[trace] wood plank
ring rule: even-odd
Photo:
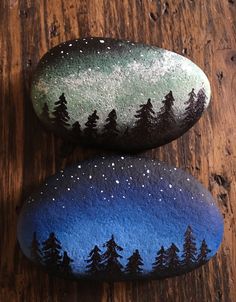
[[[236,170],[236,132],[235,128],[236,102],[236,0],[214,0],[210,1],[198,0],[155,1],[149,0],[78,0],[1,0],[0,5],[0,92],[1,108],[0,131],[1,142],[0,147],[1,156],[0,165],[0,249],[1,253],[0,262],[0,301],[21,302],[91,301],[118,302],[135,301],[139,302],[160,301],[183,302],[196,301],[217,301],[232,302],[236,301],[236,225],[235,221],[236,205],[236,190],[235,186]],[[147,281],[121,282],[112,284],[104,283],[71,282],[51,277],[31,265],[23,256],[16,241],[16,226],[17,216],[25,196],[49,175],[72,162],[103,153],[101,150],[79,149],[65,159],[60,156],[60,140],[44,130],[33,112],[29,94],[30,83],[32,72],[41,56],[50,48],[63,41],[73,38],[92,35],[128,39],[152,44],[175,51],[193,60],[206,72],[211,82],[213,95],[210,107],[198,123],[182,137],[168,145],[145,152],[145,156],[162,159],[174,165],[181,167],[194,175],[213,193],[224,216],[225,224],[224,241],[217,256],[205,266],[183,276],[161,281]]]

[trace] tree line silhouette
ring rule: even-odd
[[[113,234],[110,239],[104,245],[103,243],[104,253],[96,244],[88,255],[88,259],[85,260],[86,264],[86,273],[90,276],[96,278],[110,278],[114,277],[118,278],[127,277],[137,277],[142,276],[144,263],[138,249],[135,250],[131,256],[127,258],[127,262],[124,267],[119,260],[123,258],[121,254],[123,248],[117,244]],[[152,271],[148,274],[154,277],[161,277],[176,274],[187,271],[192,268],[200,265],[206,263],[208,259],[208,255],[211,251],[208,246],[205,240],[202,240],[199,250],[197,248],[196,241],[191,226],[188,226],[184,235],[184,241],[182,254],[180,256],[180,250],[173,242],[167,250],[163,246],[157,251],[156,256],[152,265]],[[49,235],[48,239],[42,242],[42,249],[35,232],[34,231],[30,248],[32,261],[45,265],[49,271],[60,273],[68,276],[73,275],[72,263],[74,260],[70,258],[67,252],[62,250],[61,244],[53,232]]]
[[[69,122],[70,118],[67,109],[67,102],[64,92],[59,98],[59,100],[54,103],[55,105],[50,117],[48,105],[45,103],[40,117],[47,123],[52,123],[57,131],[63,134],[68,134],[75,141],[80,141],[84,139],[87,141],[96,139],[98,140],[113,141],[119,137],[130,139],[130,137],[138,137],[142,136],[150,139],[150,137],[165,134],[166,137],[166,132],[171,131],[177,127],[184,128],[182,129],[190,128],[200,117],[204,110],[207,98],[204,89],[200,89],[197,94],[195,92],[193,88],[188,95],[189,96],[188,100],[184,103],[186,106],[182,122],[179,123],[178,118],[174,113],[174,104],[175,100],[172,91],[167,94],[162,102],[163,106],[161,107],[159,112],[155,113],[150,99],[148,99],[147,103],[139,105],[140,108],[136,111],[135,118],[135,122],[132,128],[127,128],[123,131],[120,130],[117,123],[117,114],[115,108],[110,112],[105,120],[104,126],[99,134],[97,124],[99,117],[96,109],[92,114],[88,116],[88,119],[83,130],[82,131],[80,121],[76,121],[71,128]]]

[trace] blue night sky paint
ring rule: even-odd
[[[50,233],[54,232],[62,247],[74,261],[71,265],[74,273],[80,274],[85,272],[87,263],[85,261],[93,247],[97,245],[104,252],[103,244],[109,240],[113,234],[117,244],[124,249],[118,253],[124,258],[118,260],[125,266],[128,259],[137,248],[143,260],[143,272],[151,271],[156,254],[162,245],[167,250],[173,242],[180,250],[179,254],[181,258],[184,241],[184,234],[188,226],[191,226],[198,250],[204,238],[211,252],[208,253],[208,259],[215,254],[221,242],[223,233],[223,220],[210,193],[190,175],[177,168],[171,167],[161,162],[143,158],[116,157],[108,158],[103,158],[85,161],[61,171],[47,180],[36,193],[31,195],[27,200],[20,215],[18,226],[18,240],[25,255],[30,258],[30,247],[34,231],[36,232],[38,241],[41,243],[47,239]]]

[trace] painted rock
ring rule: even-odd
[[[63,43],[55,47],[43,56],[36,69],[33,79],[31,92],[34,109],[41,120],[47,127],[67,139],[87,145],[94,145],[131,151],[159,146],[177,138],[193,126],[200,117],[210,101],[210,86],[207,77],[199,67],[186,58],[170,51],[151,46],[106,38],[84,38]]]
[[[141,158],[116,157],[108,159],[102,158],[82,162],[56,174],[48,179],[39,190],[28,198],[20,214],[18,225],[18,239],[23,253],[31,260],[42,265],[48,272],[57,273],[65,277],[112,280],[143,278],[162,278],[181,274],[189,271],[207,262],[216,252],[221,242],[223,233],[223,222],[222,217],[210,193],[191,176],[181,170],[157,161]]]

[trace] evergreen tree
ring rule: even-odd
[[[167,248],[166,255],[167,253],[166,260],[167,260],[166,263],[169,270],[175,270],[179,268],[180,264],[180,262],[178,254],[179,250],[177,246],[176,246],[173,242],[168,250]]]
[[[128,262],[126,266],[125,271],[127,274],[134,275],[140,274],[142,271],[141,265],[142,267],[143,265],[143,261],[137,248],[132,255],[128,258]]]
[[[188,94],[189,98],[185,103],[188,106],[185,108],[185,112],[183,122],[183,126],[191,126],[194,122],[196,118],[196,116],[195,109],[196,111],[195,105],[196,95],[194,91],[194,89],[192,89],[192,91]]]
[[[176,100],[174,98],[171,90],[165,97],[165,99],[161,102],[164,104],[160,110],[160,111],[157,118],[158,120],[158,127],[160,132],[167,130],[174,126],[176,124],[175,117],[173,110],[174,101]]]
[[[208,254],[212,251],[208,248],[208,246],[205,240],[205,239],[204,239],[201,244],[199,256],[198,254],[198,264],[202,264],[206,263],[208,259],[207,260],[208,256],[207,258]]]
[[[51,121],[51,119],[49,113],[49,109],[47,103],[44,103],[44,104],[41,115],[40,116],[43,121],[47,123],[50,123]]]
[[[86,128],[84,130],[84,134],[89,137],[96,137],[97,133],[97,121],[99,118],[97,115],[97,110],[95,110],[92,115],[89,115],[88,120],[85,124]]]
[[[155,119],[154,114],[155,116],[155,112],[153,110],[153,106],[150,99],[149,98],[146,104],[139,105],[140,109],[136,111],[136,113],[135,118],[137,119],[135,123],[135,131],[139,131],[137,132],[142,135],[146,135],[151,134],[154,126]]]
[[[68,255],[66,251],[64,251],[62,260],[60,265],[60,269],[63,274],[66,275],[71,275],[72,273],[72,269],[71,264],[73,261]]]
[[[99,249],[97,245],[96,244],[89,254],[89,259],[85,261],[89,264],[85,267],[87,268],[87,272],[93,275],[96,275],[102,272],[103,270],[103,265],[102,263],[103,259],[101,254],[101,250]]]
[[[106,117],[106,122],[107,122],[104,127],[103,134],[108,137],[113,138],[117,136],[119,132],[117,128],[117,124],[116,119],[117,121],[117,115],[115,109],[113,109],[108,115],[107,119]]]
[[[65,128],[70,125],[69,124],[68,122],[70,118],[69,119],[69,115],[67,111],[67,102],[64,93],[61,93],[63,94],[59,97],[59,101],[55,102],[55,105],[54,110],[52,113],[54,117],[52,119],[55,125],[61,128]]]
[[[73,139],[78,140],[81,136],[81,131],[82,133],[80,124],[77,120],[72,126],[72,134],[71,132]]]
[[[192,226],[188,226],[184,235],[183,256],[182,254],[183,259],[182,263],[183,265],[188,267],[192,265],[196,262],[196,258],[197,250],[195,238],[193,235],[193,231],[191,227]]]
[[[162,245],[160,249],[157,253],[156,258],[155,256],[155,261],[152,266],[153,272],[157,273],[162,271],[165,270],[166,258],[167,257],[166,252],[163,246]]]
[[[43,261],[44,263],[49,269],[54,271],[59,269],[61,262],[61,254],[60,256],[61,249],[61,245],[57,238],[56,238],[54,233],[52,232],[47,240],[43,242]]]
[[[205,92],[205,90],[204,89],[200,89],[197,94],[197,102],[195,104],[196,119],[199,119],[201,116],[205,108],[207,98]]]
[[[114,239],[114,236],[112,235],[111,239],[104,244],[104,247],[106,247],[106,250],[104,254],[103,253],[103,258],[104,262],[103,263],[104,267],[104,271],[109,274],[116,275],[121,273],[123,267],[121,263],[119,262],[119,258],[123,258],[122,257],[118,252],[123,250],[123,248],[117,245],[117,244]]]
[[[37,239],[36,232],[33,233],[33,238],[32,240],[30,250],[31,248],[31,258],[34,262],[39,263],[42,261],[42,254],[40,248],[40,244],[38,240]]]

